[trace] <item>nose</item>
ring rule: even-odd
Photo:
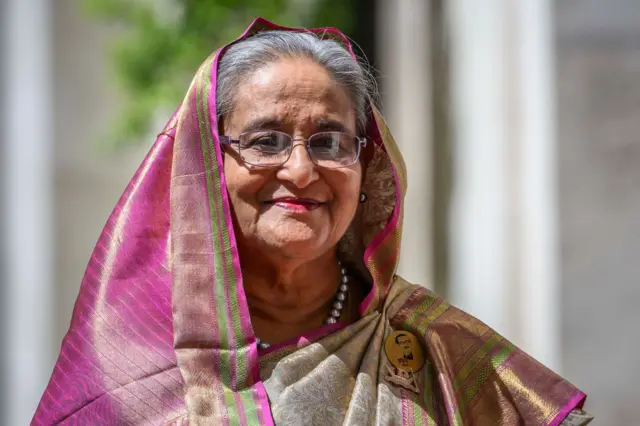
[[[290,182],[298,188],[303,188],[311,184],[319,178],[317,167],[311,159],[307,150],[304,142],[300,142],[293,145],[290,157],[281,167],[278,171],[277,176],[279,179]]]

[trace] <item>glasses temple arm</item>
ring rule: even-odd
[[[241,142],[238,140],[240,139],[233,139],[229,136],[219,135],[219,142],[224,145],[229,145],[237,143]]]

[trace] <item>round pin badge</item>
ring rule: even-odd
[[[396,368],[408,372],[416,372],[422,369],[425,363],[425,358],[422,346],[415,335],[409,332],[400,330],[394,332],[386,338],[385,345],[385,352],[389,362]]]

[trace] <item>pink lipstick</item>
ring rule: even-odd
[[[282,197],[271,200],[270,203],[286,210],[294,212],[305,212],[314,210],[321,206],[325,204],[325,203],[312,199],[307,198],[291,197]]]

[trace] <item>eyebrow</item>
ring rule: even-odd
[[[250,121],[247,125],[243,127],[242,133],[263,130],[276,130],[281,131],[286,127],[281,121],[274,117],[259,117]],[[333,131],[349,133],[348,129],[342,122],[332,119],[322,118],[315,121],[315,132]]]
[[[315,126],[317,131],[335,131],[340,132],[349,133],[349,131],[344,124],[336,120],[324,118],[317,120]]]
[[[281,121],[273,117],[259,117],[252,120],[243,128],[243,132],[249,132],[261,130],[281,130],[283,126],[282,125]]]

